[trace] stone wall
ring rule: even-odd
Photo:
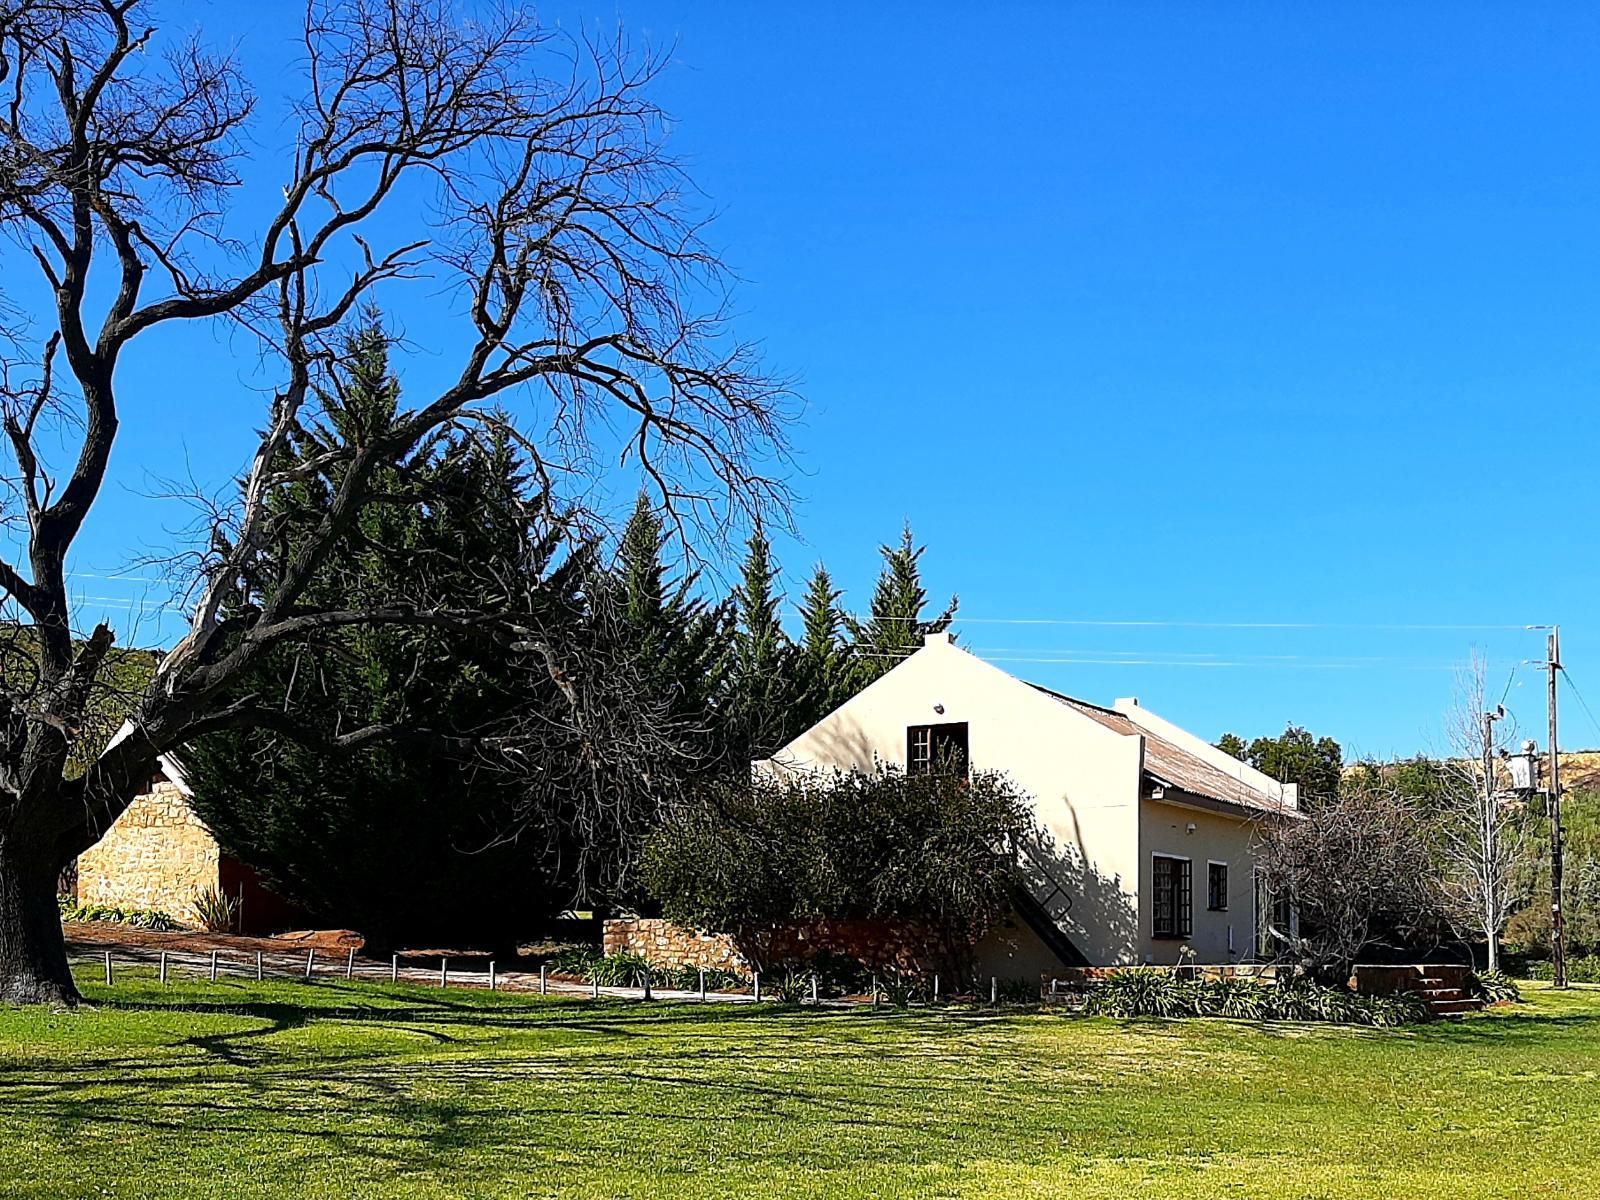
[[[803,964],[822,954],[847,956],[874,970],[924,976],[938,972],[955,973],[933,930],[914,922],[882,920],[823,920],[785,924],[741,940],[685,929],[662,919],[633,919],[606,920],[603,931],[603,948],[606,954],[635,953],[660,966],[723,967],[746,973],[759,961],[767,971],[780,964]]]
[[[685,929],[662,919],[636,919],[606,920],[603,926],[603,949],[607,955],[630,953],[641,955],[655,966],[724,968],[744,973],[750,971],[750,966],[728,937]]]
[[[183,793],[172,782],[160,781],[147,793],[136,798],[102,839],[77,859],[77,896],[82,902],[162,910],[187,924],[197,922],[192,902],[197,889],[219,885],[220,854],[217,844],[192,811]]]

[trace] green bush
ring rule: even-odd
[[[1471,994],[1490,1003],[1510,1002],[1515,1003],[1521,1000],[1520,991],[1515,982],[1501,971],[1486,971],[1472,975],[1467,988]]]
[[[617,954],[600,956],[592,961],[587,972],[587,979],[602,986],[623,987],[643,987],[651,966],[644,957],[635,953],[625,952]]]
[[[1279,986],[1265,986],[1235,977],[1193,982],[1161,969],[1128,969],[1114,972],[1089,987],[1084,1010],[1094,1014],[1118,1017],[1154,1016],[1167,1018],[1213,1016],[1238,1019],[1311,1021],[1378,1026],[1390,1026],[1427,1020],[1430,1014],[1424,1002],[1414,995],[1377,996],[1361,995],[1305,980]]]
[[[58,901],[63,921],[80,922],[111,922],[154,931],[168,931],[180,928],[179,923],[170,915],[160,910],[122,907],[89,903],[81,903],[69,896],[60,896]]]
[[[1086,1010],[1094,1014],[1127,1018],[1142,1016],[1173,1017],[1197,1015],[1197,989],[1171,972],[1157,969],[1128,969],[1110,973],[1093,986],[1088,993]]]
[[[1031,803],[1007,778],[989,772],[908,774],[890,769],[779,779],[764,777],[706,785],[669,815],[647,843],[642,862],[642,877],[670,920],[682,926],[736,934],[789,921],[822,918],[898,918],[933,922],[963,934],[984,929],[1009,908],[1019,872],[1013,855],[1005,849],[1033,833]]]
[[[602,953],[598,948],[591,946],[573,946],[564,948],[548,956],[544,962],[550,972],[587,979],[594,963],[602,957]]]
[[[1567,964],[1568,982],[1591,984],[1600,983],[1600,956],[1585,955],[1569,958]],[[1546,981],[1552,980],[1554,976],[1554,967],[1551,961],[1540,961],[1529,965],[1530,978]]]

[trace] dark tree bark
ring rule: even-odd
[[[614,429],[621,461],[636,466],[671,514],[714,527],[784,500],[768,466],[781,461],[785,392],[696,300],[721,285],[721,266],[701,243],[679,171],[662,148],[663,118],[645,96],[659,63],[612,47],[556,39],[522,12],[457,24],[446,0],[312,0],[304,21],[305,86],[278,172],[284,204],[249,238],[220,221],[239,179],[254,96],[233,62],[194,43],[164,47],[145,0],[0,0],[0,247],[0,420],[11,462],[0,474],[0,521],[26,553],[0,562],[0,618],[15,635],[0,656],[0,999],[74,1001],[54,906],[55,878],[68,860],[102,836],[148,777],[156,756],[207,730],[272,719],[266,706],[225,699],[231,682],[269,648],[313,640],[327,629],[378,622],[496,630],[509,644],[540,645],[539,631],[517,626],[489,593],[476,610],[332,609],[306,601],[307,588],[374,500],[373,474],[452,422],[490,419],[489,403],[538,414],[515,429],[541,483],[556,493],[604,460],[591,432]],[[280,380],[237,503],[222,510],[187,567],[193,620],[148,689],[127,704],[132,730],[113,746],[92,716],[102,710],[113,629],[74,627],[65,563],[101,493],[120,422],[117,375],[123,352],[174,324],[218,318],[255,340]],[[378,431],[351,427],[315,461],[284,470],[282,450],[316,420],[318,397],[337,387],[342,331],[374,294],[414,279],[460,324],[444,344],[460,347],[453,382]],[[269,499],[309,470],[335,482],[319,525],[288,545]],[[5,287],[32,270],[48,299],[32,314]],[[340,735],[349,748],[404,730],[376,728]],[[574,695],[570,720],[580,726],[597,708]]]

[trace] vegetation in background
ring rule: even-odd
[[[1340,743],[1329,737],[1316,737],[1307,730],[1291,723],[1278,737],[1257,737],[1248,743],[1233,733],[1224,734],[1217,743],[1218,748],[1281,782],[1298,784],[1302,806],[1309,808],[1338,794],[1343,773],[1343,755]]]

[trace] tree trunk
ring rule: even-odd
[[[1496,932],[1491,927],[1487,932],[1487,956],[1486,969],[1490,972],[1498,972],[1500,968],[1499,939]]]
[[[80,998],[69,969],[56,893],[59,866],[45,849],[20,845],[11,839],[0,843],[0,1003],[13,1004],[43,1003],[64,1006],[76,1005]]]

